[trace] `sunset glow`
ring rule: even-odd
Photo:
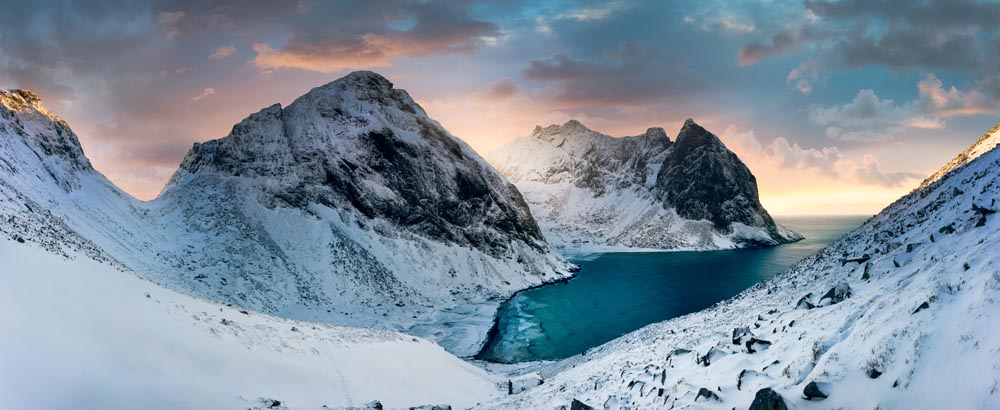
[[[35,90],[51,109],[72,124],[94,165],[122,188],[140,199],[155,198],[192,143],[222,137],[242,118],[275,102],[285,104],[307,91],[357,69],[374,69],[405,89],[451,132],[484,153],[531,132],[533,127],[577,119],[591,128],[615,136],[637,135],[652,126],[663,126],[672,137],[689,116],[716,133],[748,164],[759,180],[762,201],[774,214],[873,213],[910,189],[998,121],[997,49],[986,47],[997,28],[957,12],[940,11],[942,23],[935,28],[912,21],[918,17],[865,12],[851,2],[779,2],[765,6],[749,2],[701,2],[696,5],[632,1],[601,3],[562,1],[517,4],[478,2],[403,2],[386,4],[292,1],[208,5],[200,2],[135,2],[126,7],[74,4],[54,6],[31,2],[9,5],[0,20],[0,85]],[[892,43],[904,35],[963,45],[961,49],[924,43]],[[888,27],[852,37],[846,26]],[[880,53],[865,53],[872,44],[882,44]]]

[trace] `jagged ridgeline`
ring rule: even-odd
[[[65,123],[49,113],[34,96],[24,92],[3,93],[4,147],[2,178],[6,200],[42,205],[9,212],[22,220],[30,213],[50,214],[83,243],[145,277],[197,296],[287,317],[361,326],[386,326],[424,334],[459,353],[474,353],[491,325],[494,306],[516,290],[568,276],[567,265],[548,246],[517,189],[461,141],[440,126],[408,94],[374,72],[356,72],[310,91],[285,108],[275,104],[245,118],[224,138],[194,145],[157,199],[142,203],[123,193],[90,167],[76,138]],[[18,230],[22,239],[44,241],[38,227]],[[447,323],[456,316],[462,324]]]
[[[759,201],[756,179],[744,163],[714,135],[689,119],[684,124],[674,143],[661,128],[650,128],[643,135],[615,138],[591,130],[574,119],[560,126],[536,127],[532,134],[514,141],[489,155],[490,161],[521,190],[550,242],[563,248],[639,248],[703,250],[769,246],[799,240],[801,236],[775,223]]]

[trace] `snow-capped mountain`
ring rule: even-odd
[[[356,326],[403,330],[433,339],[459,355],[473,355],[484,340],[499,302],[517,290],[567,276],[567,264],[549,248],[516,188],[462,142],[448,133],[403,91],[373,72],[357,72],[312,90],[285,108],[273,105],[238,123],[227,137],[194,146],[159,197],[149,202],[137,201],[115,187],[91,167],[66,123],[49,113],[33,94],[21,91],[2,94],[3,168],[0,173],[5,234],[28,241],[50,243],[52,248],[88,249],[95,259],[109,260],[160,284],[199,297],[288,318]]]
[[[757,409],[1000,408],[1000,358],[1000,255],[994,247],[999,238],[1000,150],[995,149],[995,129],[920,188],[892,204],[855,231],[784,273],[708,310],[645,327],[578,356],[540,367],[546,383],[519,394],[507,396],[483,407],[488,408],[574,408],[634,409],[641,408]]]
[[[516,140],[488,155],[490,162],[520,189],[550,243],[570,252],[632,248],[684,250],[704,250],[767,246],[798,240],[801,236],[775,223],[759,202],[755,176],[716,136],[688,119],[673,143],[662,128],[649,128],[644,135],[616,138],[590,130],[578,121],[571,120],[562,125],[535,128],[531,135]]]

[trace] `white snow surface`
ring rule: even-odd
[[[68,258],[41,250],[37,245],[0,239],[0,259],[5,263],[0,275],[0,312],[0,388],[4,409],[226,409],[267,408],[260,398],[277,400],[287,409],[360,406],[377,399],[389,409],[429,404],[448,404],[462,409],[502,393],[495,378],[454,356],[433,342],[392,331],[351,328],[283,319],[200,300],[167,289],[71,251]]]
[[[1000,216],[989,213],[998,209],[1000,150],[982,150],[960,156],[963,163],[886,208],[851,234],[773,278],[707,310],[645,327],[578,356],[539,367],[546,383],[515,396],[502,396],[482,408],[567,409],[573,398],[599,409],[677,408],[706,409],[748,408],[759,390],[772,388],[790,409],[1000,409],[1000,254],[994,245],[1000,238]],[[806,400],[803,388],[814,381],[829,398]],[[702,387],[717,397],[698,397]],[[746,344],[754,338],[771,343],[752,343],[752,354]],[[837,294],[850,293],[838,303]]]
[[[578,121],[570,120],[564,124],[536,127],[532,134],[518,139],[490,153],[486,157],[500,172],[518,187],[543,231],[547,241],[566,255],[579,255],[602,252],[719,250],[739,248],[743,242],[775,243],[766,229],[735,223],[729,233],[715,229],[710,221],[685,219],[652,195],[659,171],[670,151],[670,141],[662,128],[651,128],[641,136],[615,138],[589,129]],[[789,240],[802,239],[797,233],[777,225],[780,235]]]
[[[366,217],[348,204],[308,204],[300,208],[276,205],[267,193],[300,183],[287,147],[315,144],[349,158],[365,129],[385,127],[411,147],[429,144],[416,130],[416,125],[440,127],[399,89],[401,109],[355,98],[367,90],[343,81],[386,81],[374,74],[362,72],[311,91],[283,111],[277,106],[267,108],[234,127],[234,136],[211,143],[229,143],[248,157],[234,160],[250,167],[245,176],[223,175],[208,167],[196,175],[180,169],[157,200],[141,202],[121,191],[90,165],[68,125],[47,110],[34,94],[21,91],[0,91],[0,234],[33,243],[58,254],[80,253],[130,271],[163,286],[196,296],[282,317],[351,326],[406,331],[435,341],[459,356],[473,356],[484,342],[499,303],[517,290],[567,276],[567,264],[542,241],[495,238],[506,250],[488,252],[479,248],[436,240],[400,228],[391,221]],[[436,158],[443,169],[484,176],[501,189],[516,190],[461,141],[443,131],[437,138],[453,146],[474,170],[449,169],[446,158]],[[322,110],[347,110],[358,124],[341,124],[319,119]],[[497,233],[484,219],[465,232],[489,237]],[[368,180],[366,192],[376,196],[391,196],[379,180]],[[276,123],[261,120],[267,115],[287,115],[286,129],[272,129]],[[264,141],[245,138],[287,134],[296,136],[291,141]],[[263,160],[250,162],[251,155]]]

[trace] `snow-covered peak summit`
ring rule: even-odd
[[[561,125],[554,124],[543,127],[537,124],[530,136],[542,140],[552,140],[556,138],[568,137],[589,136],[593,134],[604,135],[593,131],[577,120],[571,119]]]
[[[9,90],[0,90],[0,104],[2,104],[9,109],[19,111],[33,106],[36,109],[44,109],[40,99],[36,94],[30,91],[21,89],[13,89]]]
[[[70,189],[76,185],[75,173],[93,171],[90,161],[86,157],[78,139],[66,122],[51,113],[35,93],[25,90],[0,90],[0,148],[4,151],[1,157],[19,162],[30,161],[40,161],[45,170],[34,170],[44,173],[45,177],[56,178],[63,189]],[[22,172],[36,167],[35,165],[21,164]],[[32,150],[33,156],[18,152],[24,149]],[[5,161],[9,168],[16,165]]]
[[[587,243],[602,246],[669,249],[714,249],[777,244],[801,238],[796,234],[776,225],[757,200],[756,182],[749,170],[717,137],[689,119],[681,130],[677,143],[672,142],[662,127],[650,127],[641,135],[616,138],[590,129],[574,119],[563,124],[535,128],[531,135],[518,139],[490,154],[490,161],[524,193],[535,217],[540,221],[549,241],[558,245]]]
[[[317,108],[340,109],[349,112],[354,110],[376,108],[380,110],[396,110],[422,117],[427,116],[423,109],[413,100],[405,90],[395,89],[393,83],[379,74],[369,71],[355,71],[341,78],[321,86],[314,88],[294,102],[289,108],[300,102],[324,102],[327,106]],[[345,112],[336,112],[337,115]]]

